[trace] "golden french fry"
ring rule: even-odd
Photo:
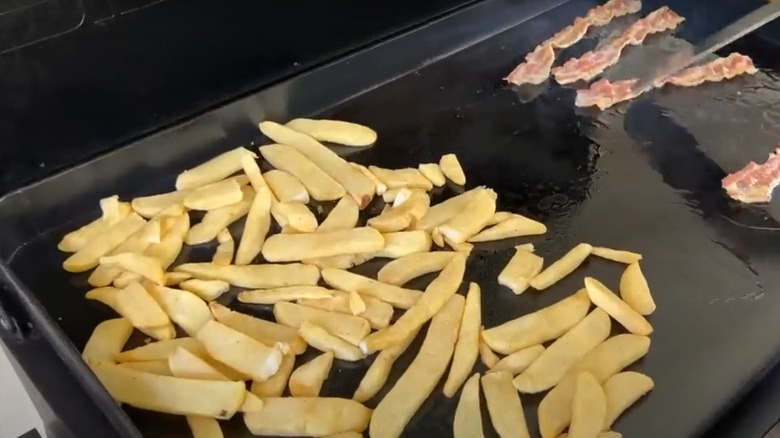
[[[116,355],[116,361],[121,363],[127,362],[164,361],[179,348],[183,348],[201,358],[207,356],[206,350],[200,342],[194,338],[185,337],[181,338],[153,342],[146,345],[122,352]]]
[[[396,383],[378,404],[371,418],[369,433],[372,438],[400,437],[404,428],[421,405],[430,395],[445,372],[452,356],[464,307],[464,297],[454,294],[433,318],[426,334],[425,339],[416,357]]]
[[[491,218],[486,225],[487,226],[492,226],[502,222],[511,217],[515,215],[514,214],[509,212],[501,211],[497,211]]]
[[[639,262],[642,258],[641,254],[623,250],[619,250],[603,247],[593,247],[591,253],[592,254],[601,258],[625,264],[631,264]]]
[[[137,282],[133,282],[124,289],[119,292],[116,297],[116,302],[121,314],[131,322],[134,327],[141,329],[162,327],[170,325],[171,321],[168,316],[160,306],[143,286]]]
[[[542,290],[546,289],[562,279],[576,270],[585,260],[589,256],[592,246],[585,243],[580,243],[573,248],[562,257],[537,275],[530,281],[530,286],[537,290]]]
[[[346,192],[342,186],[300,152],[291,146],[274,144],[260,147],[259,152],[272,166],[298,179],[312,198],[318,201],[328,201],[338,199],[344,196]]]
[[[436,228],[441,235],[457,245],[465,242],[479,232],[493,215],[496,207],[496,193],[490,189],[484,189],[477,192],[471,201],[464,210],[454,216]]]
[[[258,411],[262,409],[264,404],[262,400],[258,396],[248,391],[245,395],[245,399],[239,411],[244,413],[249,412]]]
[[[161,285],[165,283],[165,272],[158,259],[138,253],[123,253],[110,256],[105,256],[100,258],[100,263],[109,267],[117,267],[122,269],[139,275],[155,283]]]
[[[218,265],[228,265],[232,263],[235,247],[235,243],[228,229],[226,228],[218,232],[217,239],[219,243],[212,259],[212,263]]]
[[[188,379],[158,375],[136,371],[105,362],[93,365],[93,370],[100,381],[115,400],[142,409],[181,415],[196,415],[227,419],[237,412],[243,401],[246,390],[243,382],[215,381]],[[197,398],[191,395],[198,394]]]
[[[406,168],[393,170],[381,168],[376,166],[369,166],[369,171],[375,175],[388,189],[404,188],[413,189],[421,189],[427,191],[432,189],[433,185],[418,169],[412,168]]]
[[[217,420],[213,418],[189,415],[186,418],[188,425],[192,434],[193,438],[223,438],[224,436]]]
[[[333,352],[325,352],[297,368],[289,377],[289,384],[290,392],[293,397],[318,397],[323,384],[328,377],[333,363],[334,357]]]
[[[364,166],[356,163],[350,162],[349,164],[354,168],[361,172],[364,176],[368,178],[374,185],[376,195],[381,196],[387,191],[387,187],[372,173]]]
[[[403,231],[383,234],[385,241],[384,249],[376,253],[376,257],[393,258],[398,258],[406,256],[410,254],[426,252],[430,251],[432,243],[430,235],[425,230],[419,230],[415,231]]]
[[[132,333],[133,327],[129,320],[122,318],[117,318],[101,322],[96,326],[82,352],[82,359],[89,365],[103,361],[113,363],[116,357],[120,352]]]
[[[492,351],[482,338],[481,333],[484,332],[484,326],[482,326],[480,332],[478,347],[479,351],[479,355],[482,362],[488,369],[492,368],[497,365],[501,358]]]
[[[205,301],[209,302],[214,300],[230,289],[230,284],[224,281],[218,280],[211,280],[189,279],[180,283],[178,286],[182,289],[193,293]],[[191,275],[188,273],[182,273],[184,274]]]
[[[366,356],[356,347],[352,344],[336,336],[331,334],[326,330],[308,321],[304,321],[299,328],[299,335],[311,346],[321,351],[325,352],[330,351],[338,358],[342,360],[353,361],[361,360]]]
[[[186,170],[178,175],[175,186],[177,190],[189,189],[199,187],[222,180],[239,171],[242,170],[242,156],[247,155],[257,158],[254,153],[242,147],[238,147],[217,156],[193,168]]]
[[[295,355],[291,353],[284,355],[283,359],[278,371],[264,382],[253,381],[251,388],[251,393],[259,397],[265,398],[268,397],[281,397],[287,385],[290,376],[293,370],[295,362]]]
[[[250,337],[268,346],[273,346],[278,343],[288,344],[291,353],[297,355],[303,353],[306,348],[306,344],[304,340],[298,336],[296,328],[291,327],[260,319],[238,312],[233,311],[226,307],[215,302],[209,304],[212,314],[216,320],[227,326],[245,334]]]
[[[392,367],[396,360],[406,351],[408,347],[414,340],[419,331],[419,329],[410,334],[404,342],[387,348],[379,352],[369,368],[364,375],[356,391],[353,396],[353,400],[363,403],[375,396],[381,389],[387,381]]]
[[[446,182],[445,176],[440,167],[437,163],[426,163],[418,165],[418,169],[422,175],[426,177],[434,186],[439,187],[443,186]]]
[[[189,245],[196,245],[208,242],[216,238],[219,232],[247,214],[256,194],[253,189],[245,186],[242,189],[243,196],[240,202],[216,209],[208,211],[204,216],[201,222],[191,227],[186,236],[185,242]]]
[[[619,287],[620,295],[624,302],[641,315],[650,315],[655,311],[656,305],[650,292],[649,287],[638,262],[634,262],[627,266],[621,277]]]
[[[415,253],[399,258],[388,263],[381,268],[377,275],[377,279],[381,282],[393,285],[400,286],[414,279],[423,275],[441,270],[449,263],[455,253],[450,251],[440,251],[436,252]]]
[[[455,154],[444,154],[440,159],[439,165],[444,175],[454,183],[458,185],[465,185],[466,181],[465,174]]]
[[[531,280],[540,273],[543,267],[543,258],[534,254],[520,246],[517,246],[515,255],[510,260],[498,276],[498,283],[509,288],[517,295],[521,294],[528,288]]]
[[[153,217],[174,206],[183,206],[183,199],[189,194],[190,190],[178,190],[171,192],[149,196],[134,198],[131,202],[132,209],[141,216],[147,218]]]
[[[520,215],[515,214],[491,227],[484,229],[474,236],[467,240],[470,242],[483,242],[525,236],[545,234],[547,229],[544,224],[525,217]]]
[[[652,333],[653,329],[649,322],[640,314],[633,309],[599,281],[591,277],[586,277],[584,281],[587,292],[590,299],[595,305],[603,310],[611,316],[622,325],[630,332],[639,335],[648,335]]]
[[[607,407],[604,428],[609,429],[619,416],[635,403],[643,396],[653,389],[654,383],[651,378],[643,374],[636,372],[629,371],[613,375],[603,385],[603,389],[605,394]]]
[[[111,256],[124,253],[142,253],[153,243],[151,237],[156,231],[159,240],[160,226],[161,222],[159,218],[153,218],[116,248],[107,254]],[[98,287],[107,286],[123,272],[123,267],[111,267],[107,265],[101,264],[91,273],[88,279],[88,283],[93,286]]]
[[[175,286],[181,284],[181,283],[190,279],[191,275],[187,273],[181,272],[166,272],[165,277],[165,286]]]
[[[545,348],[541,345],[534,345],[517,351],[505,357],[499,361],[489,369],[488,373],[501,372],[506,372],[513,376],[520,374],[524,371],[544,352]]]
[[[577,375],[572,405],[572,414],[571,423],[569,427],[569,436],[572,438],[596,438],[603,429],[606,416],[606,398],[603,390],[601,386],[594,376],[586,372],[582,372]]]
[[[469,204],[477,193],[487,189],[483,186],[480,186],[448,199],[438,204],[431,206],[425,214],[417,223],[413,225],[412,229],[432,230],[438,226],[446,222],[456,215],[463,211]]]
[[[179,255],[183,246],[185,238],[190,230],[189,214],[183,214],[180,216],[176,217],[174,222],[171,228],[163,237],[160,243],[150,245],[145,251],[145,255],[157,258],[161,263],[164,269],[168,269],[173,263]]]
[[[520,397],[512,385],[512,374],[502,371],[488,373],[481,378],[482,387],[493,427],[501,438],[530,438]]]
[[[362,298],[357,292],[354,291],[349,293],[348,305],[350,310],[350,314],[357,316],[363,314],[366,310],[366,305]]]
[[[260,304],[274,304],[281,301],[293,301],[301,299],[316,299],[329,298],[333,296],[332,291],[318,286],[291,286],[282,288],[243,291],[238,294],[238,300],[243,303]]]
[[[197,334],[197,339],[201,341],[211,357],[250,377],[256,381],[263,381],[277,372],[282,360],[282,352],[276,346],[269,347],[243,333],[214,320],[209,320]]]
[[[607,338],[611,328],[610,317],[600,309],[596,309],[553,343],[522,373],[515,377],[513,382],[518,391],[522,393],[535,393],[544,391],[556,385],[575,364],[593,348]]]
[[[480,382],[479,373],[474,373],[466,382],[463,388],[455,413],[453,427],[454,438],[471,438],[484,437],[482,429],[482,422],[480,409],[479,384]]]
[[[58,245],[58,249],[63,252],[76,252],[80,250],[96,237],[108,231],[113,224],[100,217],[74,231],[67,233],[61,240]],[[119,212],[125,217],[132,211],[128,203],[119,203]]]
[[[194,294],[184,290],[179,290],[157,285],[148,285],[148,291],[155,300],[167,314],[171,320],[184,330],[187,334],[194,337],[205,324],[213,319],[211,312],[205,302]]]
[[[360,344],[361,350],[367,354],[380,350],[401,342],[413,331],[417,329],[434,316],[457,291],[463,279],[466,257],[460,254],[454,256],[450,263],[442,270],[438,277],[431,282],[415,305],[408,310],[393,324],[366,337]]]
[[[216,209],[240,202],[243,197],[241,187],[249,182],[247,177],[242,175],[240,178],[230,178],[202,186],[191,190],[184,198],[182,203],[187,209],[194,210],[211,210]]]
[[[346,196],[341,198],[325,219],[317,228],[316,232],[328,232],[346,230],[352,229],[357,225],[359,213],[359,207],[351,197]]]
[[[370,326],[367,320],[363,318],[351,315],[321,310],[286,302],[280,302],[275,304],[273,310],[276,321],[290,327],[300,328],[307,321],[322,328],[329,333],[348,342],[353,345],[357,345],[367,336],[370,331]]]
[[[366,428],[371,418],[371,410],[358,403],[348,399],[336,398],[312,398],[285,397],[281,398],[265,398],[263,410],[244,414],[244,422],[252,435],[269,436],[311,436],[318,437],[350,431],[363,432]]]
[[[106,255],[119,246],[132,235],[137,231],[143,227],[146,221],[134,212],[129,214],[114,224],[108,226],[106,230],[98,234],[91,239],[82,247],[63,262],[63,269],[69,272],[83,272],[96,267],[99,263],[100,258]]]
[[[296,261],[306,259],[339,255],[344,254],[356,254],[380,251],[384,246],[385,240],[379,232],[369,227],[362,227],[349,230],[320,233],[298,234],[279,234],[269,237],[263,246],[262,253],[265,259],[270,262],[277,262]]]
[[[449,399],[453,396],[465,381],[472,370],[479,354],[481,318],[481,289],[477,283],[471,282],[465,300],[464,309],[459,329],[458,337],[449,374],[443,388],[443,392]]]
[[[504,354],[510,354],[527,347],[540,344],[558,338],[580,322],[586,315],[591,304],[586,291],[582,289],[575,294],[541,310],[525,315],[495,327],[485,330],[482,334],[483,338],[492,350]]]
[[[405,202],[397,206],[394,206],[384,211],[379,215],[371,218],[367,221],[367,225],[385,233],[400,231],[409,227],[425,215],[430,205],[430,198],[423,190],[413,190]]]
[[[131,362],[118,363],[118,366],[124,368],[146,373],[154,374],[164,376],[173,376],[167,360],[159,360],[155,361]]]
[[[310,136],[295,131],[291,129],[273,122],[267,121],[259,123],[259,128],[262,133],[277,143],[289,145],[295,148],[339,183],[353,198],[361,208],[365,207],[373,197],[375,190],[375,186],[369,178],[356,168],[348,164],[348,162]]]
[[[244,288],[274,288],[301,285],[316,285],[319,280],[319,270],[314,266],[299,264],[289,264],[279,265],[273,264],[237,266],[233,265],[225,266],[214,265],[210,263],[186,263],[176,267],[176,271],[191,273],[196,279],[217,280],[222,280],[232,285]]]
[[[393,307],[389,304],[370,296],[364,295],[359,297],[365,306],[365,310],[358,315],[368,320],[373,329],[380,329],[388,326],[393,315]],[[331,291],[334,295],[329,298],[305,299],[300,299],[295,302],[300,305],[317,308],[323,310],[334,312],[349,314],[353,314],[350,304],[350,299],[355,292],[348,293],[340,291]]]
[[[319,141],[324,141],[347,146],[360,147],[370,146],[375,143],[377,136],[376,132],[367,126],[344,121],[321,119],[315,119],[297,118],[287,123],[285,126],[299,132],[306,134]]]
[[[229,379],[203,359],[183,348],[178,348],[168,359],[168,366],[171,372],[174,376],[178,377],[202,380],[221,380],[226,381]]]
[[[333,256],[305,259],[301,261],[304,264],[316,266],[322,270],[330,268],[335,269],[349,269],[364,263],[374,258],[375,258],[375,253],[364,253],[362,254],[345,254]]]
[[[306,204],[310,201],[309,193],[299,179],[285,171],[275,169],[264,173],[263,177],[268,186],[277,199],[282,203],[292,203],[296,202]]]

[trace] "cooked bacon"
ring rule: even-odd
[[[662,32],[676,28],[685,19],[664,5],[641,19],[636,21],[617,38],[603,47],[588,52],[578,58],[571,59],[559,67],[552,69],[552,73],[557,81],[563,85],[581,80],[589,80],[603,72],[607,68],[617,63],[624,48],[630,45],[640,45],[648,35]]]
[[[766,162],[762,164],[751,162],[741,170],[729,175],[722,179],[722,186],[730,197],[736,200],[747,203],[765,203],[770,201],[773,190],[780,182],[780,148],[778,148],[772,153],[770,153]]]
[[[591,26],[602,26],[607,24],[614,18],[637,12],[641,9],[641,2],[637,0],[609,0],[606,4],[593,8],[584,17],[577,17],[573,24],[558,32],[554,36],[538,45],[534,50],[526,56],[525,61],[517,66],[504,80],[515,85],[530,84],[540,84],[548,78],[555,58],[554,48],[566,48],[581,40]]]

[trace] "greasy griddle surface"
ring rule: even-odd
[[[649,319],[655,327],[649,356],[630,368],[649,374],[656,382],[655,390],[616,422],[615,429],[632,438],[685,438],[699,435],[773,360],[780,347],[780,331],[775,330],[780,304],[780,232],[761,208],[741,206],[729,201],[720,190],[719,179],[751,159],[761,159],[780,139],[776,111],[769,108],[778,95],[777,84],[766,74],[690,89],[669,88],[602,114],[573,107],[574,90],[548,85],[530,91],[536,98],[524,104],[530,90],[503,89],[499,81],[534,44],[555,32],[591,6],[586,2],[573,2],[502,34],[372,90],[318,115],[368,124],[379,132],[379,144],[364,150],[350,150],[349,160],[392,168],[437,161],[442,154],[455,151],[464,166],[469,187],[485,184],[497,191],[499,209],[521,213],[545,222],[549,230],[546,236],[476,245],[470,257],[462,293],[470,280],[483,286],[483,321],[487,328],[556,302],[581,287],[584,275],[596,276],[615,290],[622,266],[593,258],[568,278],[543,293],[530,290],[518,297],[495,281],[518,242],[533,242],[548,265],[580,241],[643,253],[642,265],[659,308]],[[85,300],[86,275],[74,276],[59,269],[65,257],[55,249],[64,228],[47,232],[18,250],[11,266],[79,349],[83,347],[98,322],[116,316],[103,305]],[[405,437],[450,437],[457,398],[447,400],[438,388],[407,427]],[[146,437],[189,437],[182,418],[127,409]],[[356,363],[337,362],[322,394],[351,397],[371,359]],[[269,308],[238,304],[234,292],[219,299],[235,309],[269,319]],[[773,50],[756,38],[738,48],[762,65],[761,55]],[[422,335],[392,369],[391,384],[415,356]],[[214,245],[186,249],[180,260],[209,260]],[[228,437],[249,437],[239,416],[222,424]],[[538,396],[523,396],[528,424],[535,431]],[[140,183],[147,195],[172,190],[172,186]],[[449,187],[434,192],[434,203],[462,189]],[[589,39],[579,48],[565,51],[559,62],[597,42]],[[383,264],[373,261],[355,270],[373,274]],[[137,186],[114,188],[121,195],[140,192]],[[486,411],[483,416],[487,436],[494,436]],[[429,276],[413,284],[422,288],[431,280]],[[241,222],[231,230],[239,237]],[[163,169],[172,176],[182,169]],[[260,135],[245,141],[264,142]],[[298,363],[313,357],[311,350]],[[384,391],[368,405],[374,407]]]

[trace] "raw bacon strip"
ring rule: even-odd
[[[552,73],[557,81],[563,85],[581,80],[589,80],[603,72],[607,68],[617,63],[624,48],[630,45],[640,45],[649,34],[658,33],[676,28],[685,19],[665,6],[652,12],[645,17],[635,22],[616,39],[603,47],[588,52],[579,58],[570,59],[560,67],[552,69]]]
[[[641,9],[641,2],[637,0],[609,0],[606,4],[593,8],[584,17],[577,17],[573,25],[568,26],[537,46],[532,52],[527,55],[524,62],[520,64],[504,79],[508,82],[516,85],[529,84],[540,84],[548,78],[555,58],[554,49],[569,47],[582,39],[591,26],[602,26],[607,24],[614,18],[637,12]]]
[[[722,182],[722,186],[730,197],[736,200],[747,203],[765,203],[770,201],[773,190],[780,182],[780,148],[778,148],[772,153],[770,153],[766,162],[760,165],[754,162],[750,162],[747,166],[740,170],[723,178]]]

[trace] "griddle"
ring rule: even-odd
[[[499,81],[532,47],[595,5],[585,0],[524,1],[488,0],[204,114],[5,196],[0,201],[0,272],[5,283],[123,437],[189,437],[182,418],[117,407],[81,361],[78,353],[99,321],[116,316],[101,304],[85,300],[86,277],[67,274],[59,267],[66,256],[55,249],[62,234],[98,215],[97,199],[117,193],[126,198],[171,190],[176,173],[236,145],[256,146],[266,142],[255,128],[259,120],[283,121],[302,116],[338,118],[368,124],[380,133],[377,146],[349,153],[349,160],[394,168],[436,160],[444,153],[455,152],[463,164],[471,187],[484,184],[497,190],[500,210],[515,211],[545,222],[550,231],[545,237],[526,239],[550,262],[581,241],[642,252],[644,269],[660,308],[650,319],[655,328],[649,355],[631,368],[652,375],[657,387],[618,421],[615,429],[631,437],[698,437],[778,361],[780,334],[772,325],[780,308],[780,227],[761,208],[731,203],[720,190],[719,178],[775,148],[780,133],[771,107],[778,85],[777,43],[754,35],[739,43],[738,50],[753,57],[763,74],[693,89],[665,89],[601,113],[573,107],[574,90],[549,84],[531,91],[505,88]],[[489,327],[560,300],[579,288],[586,273],[615,286],[622,267],[595,259],[549,290],[516,296],[497,284],[496,277],[511,256],[516,240],[478,245],[470,257],[465,281],[477,281],[483,288],[483,323]],[[405,436],[450,436],[456,399],[446,400],[437,389],[407,427]],[[676,35],[684,39],[687,32],[705,32],[749,3],[703,10],[692,2],[668,2],[669,6],[690,19]],[[322,394],[350,397],[370,361],[353,364],[338,362]],[[268,309],[236,303],[234,293],[219,299],[234,309],[270,318]],[[249,437],[239,416],[223,425],[227,437]],[[204,260],[214,247],[199,246],[186,250],[181,259]],[[524,396],[528,423],[535,431],[537,396]],[[391,383],[414,357],[419,339],[392,370]],[[558,57],[559,62],[598,42],[608,29]],[[373,261],[356,269],[369,275],[382,265]],[[435,194],[437,201],[459,190],[451,187]],[[645,1],[643,14],[662,5]],[[430,277],[411,285],[421,288]]]

